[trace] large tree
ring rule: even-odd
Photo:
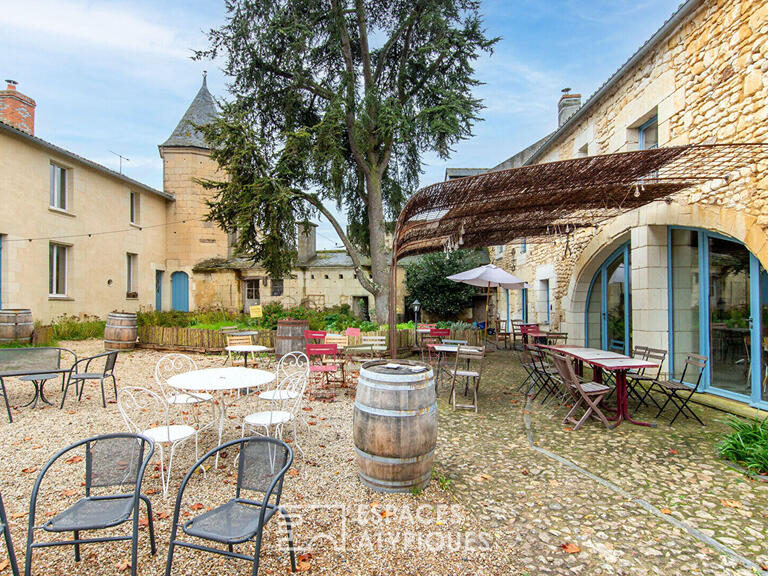
[[[423,153],[433,151],[446,159],[455,143],[468,137],[482,107],[471,91],[478,84],[472,64],[482,52],[490,52],[497,39],[485,35],[477,1],[468,0],[227,0],[227,19],[222,26],[209,32],[210,48],[197,54],[199,58],[222,58],[231,96],[223,104],[220,120],[204,129],[215,157],[227,175],[227,181],[204,183],[215,192],[209,216],[230,232],[237,231],[238,250],[260,261],[276,278],[287,274],[296,263],[295,226],[318,212],[330,221],[353,260],[358,281],[375,296],[377,320],[386,321],[390,252],[385,239],[407,196],[417,187]],[[344,229],[330,208],[345,211],[349,225]],[[370,275],[362,268],[362,257],[370,255]]]

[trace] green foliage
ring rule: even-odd
[[[229,0],[224,25],[209,32],[210,47],[196,57],[219,59],[228,78],[231,98],[222,104],[220,119],[203,129],[214,156],[228,177],[225,181],[203,183],[215,193],[209,217],[228,231],[238,231],[238,251],[260,261],[273,277],[284,277],[296,262],[295,227],[318,211],[331,221],[357,266],[361,255],[371,254],[371,276],[357,275],[362,285],[376,296],[386,290],[388,253],[384,243],[388,224],[396,219],[406,198],[417,186],[424,153],[434,152],[446,159],[455,143],[470,137],[482,105],[471,93],[478,84],[473,64],[483,52],[491,52],[497,39],[487,37],[480,18],[479,3],[473,0],[394,0],[351,3],[347,0]],[[328,205],[346,213],[348,227],[339,226]]]
[[[53,340],[81,340],[95,338],[103,338],[104,334],[104,330],[106,322],[95,316],[85,315],[79,316],[69,315],[63,315],[52,321],[53,335]]]
[[[465,309],[472,306],[474,296],[476,288],[468,285],[447,280],[447,276],[473,268],[480,265],[480,255],[477,251],[458,250],[448,253],[441,252],[424,255],[406,268],[406,287],[409,297],[409,304],[415,299],[419,300],[422,309],[430,314],[445,318],[454,318]]]
[[[731,416],[727,422],[733,431],[724,438],[719,447],[720,454],[725,458],[746,467],[750,472],[758,474],[768,474],[768,420],[761,420],[756,419],[746,420]]]

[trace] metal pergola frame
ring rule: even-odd
[[[397,261],[405,256],[445,250],[507,244],[516,239],[563,235],[568,236],[580,229],[597,227],[621,214],[661,199],[671,202],[672,195],[690,187],[718,180],[728,183],[735,171],[768,162],[768,144],[757,143],[673,146],[572,159],[491,172],[437,183],[421,189],[408,199],[397,220],[393,243],[393,260],[390,272],[389,308],[390,354],[396,358]]]

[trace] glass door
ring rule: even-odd
[[[585,315],[586,345],[589,347],[615,351],[627,354],[631,349],[631,326],[630,273],[630,250],[628,242],[608,257],[595,274],[588,292]]]
[[[710,368],[710,381],[712,386],[732,394],[751,396],[752,384],[752,349],[751,326],[752,322],[750,288],[750,252],[742,245],[720,237],[710,236],[708,240],[709,258],[709,283],[708,294],[709,316]]]

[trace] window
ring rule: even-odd
[[[50,207],[62,210],[67,210],[67,169],[52,163],[50,165]]]
[[[284,288],[282,279],[276,280],[272,279],[271,294],[273,296],[283,296],[283,288]]]
[[[66,296],[67,292],[67,266],[68,246],[52,243],[49,246],[49,296]]]
[[[527,249],[527,243],[525,238],[523,238],[521,245],[521,253],[526,253]]]
[[[139,224],[139,194],[135,192],[130,192],[130,222],[134,224]]]
[[[137,254],[128,253],[126,260],[126,297],[131,298],[137,298],[137,280],[136,276],[137,262]]]
[[[504,256],[505,246],[503,245],[497,245],[495,248],[495,255],[496,259],[500,259]]]
[[[653,149],[658,148],[658,123],[657,116],[654,116],[638,128],[638,148],[641,150]]]
[[[551,323],[550,312],[550,292],[549,279],[545,279],[541,281],[541,289],[543,298],[543,302],[545,310],[546,325]]]

